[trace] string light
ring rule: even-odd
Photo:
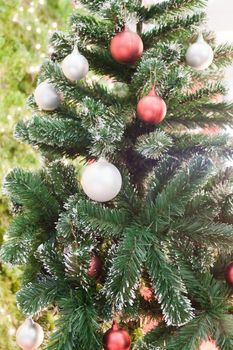
[[[15,14],[12,19],[12,20],[14,23],[18,22],[18,16],[19,15]]]
[[[55,30],[57,28],[57,24],[58,23],[54,22],[53,21],[52,26]]]
[[[29,67],[29,73],[34,74],[38,73],[40,70],[40,66],[38,66],[40,65],[36,66],[33,65]]]
[[[34,66],[30,66],[29,69],[29,73],[33,73],[31,74],[35,73],[35,67]]]
[[[36,49],[39,50],[41,49],[41,44],[37,43],[35,46]]]
[[[36,27],[36,31],[39,35],[41,32],[41,28],[39,26],[37,29]]]
[[[31,25],[27,25],[26,27],[27,31],[31,31],[32,29]]]
[[[12,326],[10,329],[9,327],[8,333],[11,337],[13,335],[17,332],[16,331]]]
[[[29,7],[28,12],[30,13],[34,13],[34,11],[35,11],[33,7]]]

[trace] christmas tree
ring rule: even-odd
[[[233,105],[224,100],[225,88],[220,81],[225,67],[232,61],[233,47],[228,45],[216,46],[214,34],[204,29],[206,3],[202,0],[170,0],[163,3],[120,0],[81,0],[81,5],[71,16],[68,33],[55,32],[51,39],[52,55],[42,66],[37,88],[28,101],[34,117],[17,124],[15,134],[17,138],[38,148],[43,156],[43,167],[38,173],[16,168],[6,176],[4,187],[12,202],[13,219],[0,255],[5,262],[24,266],[22,287],[17,296],[19,307],[28,318],[17,333],[17,342],[24,350],[38,348],[43,341],[43,329],[34,321],[46,309],[53,310],[57,325],[45,348],[49,350],[97,349],[114,350],[178,350],[233,350],[233,316],[232,297],[233,275],[232,253],[233,235],[233,196],[232,192],[233,168],[229,166],[231,158],[231,140],[226,131],[226,125],[232,126]],[[128,28],[131,22],[135,22],[136,32]]]

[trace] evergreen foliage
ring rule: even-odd
[[[205,18],[204,0],[169,0],[146,9],[139,1],[111,0],[107,2],[98,0],[89,2],[82,0],[83,6],[72,15],[68,34],[57,32],[52,38],[54,53],[42,66],[40,82],[47,78],[64,97],[64,101],[57,111],[45,113],[37,109],[32,95],[28,103],[35,114],[30,121],[21,121],[16,128],[16,137],[41,149],[45,160],[43,169],[37,173],[16,169],[6,176],[4,187],[12,200],[15,216],[1,253],[2,259],[13,264],[26,264],[22,288],[18,295],[18,303],[24,313],[36,315],[49,307],[55,307],[59,312],[56,328],[47,346],[49,350],[102,349],[101,337],[113,318],[119,318],[132,335],[132,348],[140,350],[197,350],[202,341],[212,337],[222,350],[230,350],[233,345],[233,319],[231,302],[232,292],[225,282],[223,274],[225,265],[231,258],[233,241],[232,200],[233,167],[227,167],[231,155],[229,138],[224,133],[224,124],[232,124],[232,104],[214,101],[215,95],[225,93],[224,87],[218,82],[221,72],[232,56],[232,48],[226,45],[216,49],[216,60],[206,74],[195,72],[184,63],[184,56],[188,45]],[[76,157],[82,155],[86,160],[103,157],[117,165],[123,176],[123,189],[111,203],[94,203],[85,196],[79,182],[82,170],[77,167]],[[125,66],[114,62],[109,53],[109,43],[113,35],[122,28],[125,14],[136,14],[138,30],[145,44],[144,54],[135,66]],[[150,90],[155,70],[157,93],[166,100],[168,111],[165,121],[158,126],[149,126],[138,120],[135,113],[137,101]],[[88,57],[92,73],[84,81],[73,83],[64,78],[59,63],[72,49],[78,34],[80,52]],[[88,271],[93,251],[102,259],[103,271],[99,279],[89,277]],[[146,314],[161,320],[159,326],[146,335],[135,330],[143,326],[141,321]],[[143,300],[140,291],[143,284],[153,291],[152,301]],[[156,19],[154,29],[142,33],[142,23]],[[206,39],[215,47],[213,33],[206,33]],[[108,74],[113,80],[113,89],[103,78]],[[216,132],[210,129],[217,126],[221,131]]]

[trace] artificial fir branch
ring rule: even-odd
[[[87,41],[87,43],[90,39],[92,43],[98,43],[98,45],[102,44],[104,47],[108,47],[110,39],[114,32],[111,22],[101,18],[91,13],[76,13],[71,16],[70,23],[74,32],[77,30],[77,34]]]
[[[114,258],[112,268],[110,269],[109,276],[106,282],[105,291],[107,298],[111,303],[113,302],[116,309],[121,309],[128,304],[132,304],[136,296],[135,291],[138,286],[142,265],[145,261],[146,257],[146,252],[150,243],[149,237],[153,234],[147,230],[142,230],[139,228],[133,226],[125,231],[123,239],[119,246],[117,256]]]
[[[162,131],[155,131],[155,132],[145,136],[138,138],[138,141],[136,145],[136,150],[146,158],[151,158],[156,159],[158,158],[165,153],[171,147],[173,143],[171,138],[165,133]]]
[[[178,13],[190,10],[192,10],[198,7],[199,8],[203,7],[207,4],[205,0],[173,0],[171,1],[164,1],[161,3],[156,4],[147,9],[145,7],[141,7],[139,10],[140,17],[144,20],[142,21],[147,21],[156,17],[157,16],[174,16]]]
[[[44,174],[48,184],[52,184],[53,193],[54,193],[61,204],[66,203],[69,197],[77,193],[78,191],[78,183],[76,179],[75,168],[71,164],[60,161],[55,161],[48,165],[46,170],[48,171]]]
[[[113,209],[104,207],[100,204],[96,203],[93,204],[88,201],[84,200],[78,200],[75,206],[72,202],[72,210],[74,213],[74,209],[77,213],[81,213],[76,220],[75,216],[74,218],[77,228],[86,232],[91,232],[95,229],[95,232],[100,232],[107,238],[113,237],[117,238],[121,235],[122,231],[127,226],[130,217],[126,210],[122,209]]]
[[[181,326],[189,321],[194,317],[193,312],[191,305],[191,301],[187,297],[187,291],[180,275],[179,270],[175,268],[165,255],[164,257],[163,254],[158,247],[154,244],[150,249],[148,254],[147,261],[150,276],[151,276],[153,286],[155,289],[155,293],[161,305],[163,313],[165,320],[168,325],[177,325]],[[167,303],[169,294],[169,303]]]
[[[24,207],[27,211],[31,211],[37,218],[46,218],[49,220],[56,220],[58,213],[59,209],[59,205],[57,201],[43,181],[39,175],[24,171],[18,168],[9,173],[5,179],[4,187],[7,192],[15,201]]]
[[[33,250],[35,250],[35,239],[38,234],[38,229],[35,217],[31,216],[27,214],[21,214],[16,217],[11,223],[10,227],[7,233],[8,237],[8,241],[4,243],[4,244],[1,250],[1,258],[5,261],[9,263],[18,265],[25,264]]]
[[[187,16],[186,18],[180,17],[176,17],[169,21],[165,24],[162,24],[157,27],[149,32],[143,34],[143,41],[144,41],[147,48],[151,47],[153,43],[157,41],[157,40],[161,40],[165,38],[171,38],[174,36],[178,36],[179,32],[181,32],[182,33],[185,28],[189,28],[190,30],[190,26],[192,26],[200,24],[203,20],[206,14],[202,13],[200,14],[196,14]]]
[[[83,350],[91,346],[92,349],[98,350],[100,345],[98,320],[92,298],[82,290],[77,290],[75,294],[71,292],[69,297],[64,298],[60,300],[61,314],[61,318],[58,323],[58,328],[51,338],[48,348],[50,350],[63,350],[76,348],[76,343],[78,340],[78,347]]]
[[[38,282],[31,283],[22,288],[20,292],[18,292],[17,297],[17,301],[21,308],[25,314],[30,315],[35,314],[40,312],[51,304],[53,304],[57,299],[63,288],[63,293],[65,293],[65,285],[59,284],[56,282],[58,281],[51,278],[45,278],[44,278],[37,281]]]

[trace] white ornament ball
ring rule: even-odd
[[[61,64],[62,71],[66,78],[73,82],[78,81],[84,78],[87,74],[89,70],[89,65],[87,60],[84,56],[80,54],[77,48],[75,48],[71,54],[70,54],[65,58]]]
[[[40,347],[40,346],[43,342],[44,338],[44,333],[42,328],[38,323],[34,323],[32,319],[27,319],[18,329],[16,335],[16,342],[18,346],[24,350],[34,350]]]
[[[115,198],[121,189],[122,183],[122,177],[118,169],[112,164],[101,158],[99,161],[87,166],[86,167],[82,175],[81,182],[82,187],[86,195],[91,199],[98,202],[106,202],[111,200]]]
[[[192,44],[188,49],[186,55],[186,61],[188,65],[197,70],[204,70],[208,68],[212,63],[214,58],[214,54],[213,50],[209,44],[205,41],[202,35],[199,35],[199,37],[196,43]]]
[[[52,111],[58,108],[58,107],[60,103],[60,97],[59,95],[51,84],[47,82],[41,82],[36,88],[34,94],[35,101],[38,107],[43,110],[48,111]]]

